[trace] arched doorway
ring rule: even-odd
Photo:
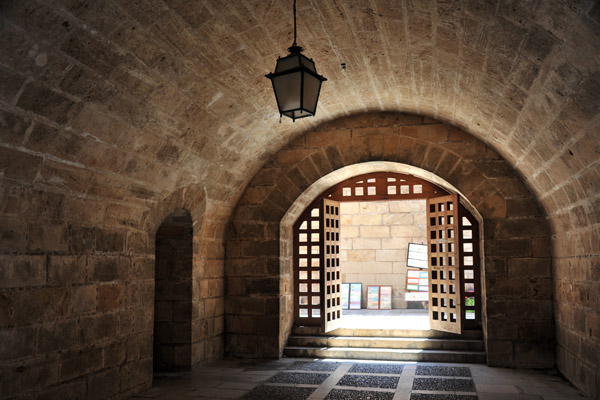
[[[193,256],[193,225],[190,213],[184,209],[178,209],[169,215],[162,223],[156,233],[154,320],[153,361],[154,371],[169,371],[190,369],[192,364],[192,278]]]
[[[348,293],[344,294],[353,284],[345,282],[344,261],[340,262],[340,238],[342,210],[341,204],[376,202],[387,206],[387,202],[397,203],[408,200],[421,200],[425,211],[426,245],[414,245],[424,257],[409,268],[410,258],[399,274],[406,283],[406,299],[425,297],[429,304],[429,321],[432,329],[460,334],[464,330],[481,329],[481,266],[479,226],[478,221],[467,209],[457,194],[453,194],[426,180],[410,175],[391,172],[375,172],[349,178],[324,191],[304,210],[293,226],[294,325],[299,326],[320,326],[322,332],[328,332],[340,327],[344,308],[348,309]],[[385,287],[389,295],[388,308],[392,308],[392,285],[368,286],[377,291],[376,298]],[[395,283],[394,291],[402,290],[397,278],[392,274],[389,279]],[[410,277],[412,272],[423,278],[413,282]],[[389,226],[381,226],[385,233]],[[364,288],[359,295],[366,293]]]

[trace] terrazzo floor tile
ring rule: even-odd
[[[410,399],[411,400],[478,400],[477,396],[449,394],[434,394],[412,393]]]
[[[413,390],[438,391],[446,391],[475,392],[475,387],[472,380],[468,379],[437,378],[415,378],[413,385]]]
[[[242,399],[247,400],[305,400],[314,392],[315,388],[297,387],[289,387],[265,385],[260,385],[255,388],[243,396]]]
[[[362,391],[339,389],[332,389],[329,393],[325,398],[325,400],[392,400],[395,394],[391,392],[382,392],[368,391],[360,390]]]
[[[403,364],[379,364],[361,363],[357,363],[348,371],[351,373],[362,373],[397,374],[401,374],[403,368]]]
[[[335,371],[339,367],[341,363],[337,362],[322,362],[318,361],[310,362],[297,361],[289,365],[286,369],[289,370],[312,371]]]
[[[361,387],[376,388],[395,389],[397,386],[399,378],[392,376],[364,375],[346,375],[338,381],[337,386],[346,386]]]
[[[417,366],[416,375],[427,376],[446,376],[467,377],[471,377],[471,372],[468,367],[458,367],[436,366]]]
[[[329,374],[311,373],[303,373],[283,372],[279,372],[267,381],[269,383],[299,384],[306,384],[319,385],[325,381],[329,376]]]

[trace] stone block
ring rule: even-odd
[[[489,366],[508,366],[513,365],[513,342],[505,340],[489,340],[487,347],[487,361]]]
[[[81,256],[52,256],[49,258],[48,269],[48,283],[53,284],[59,284],[66,285],[76,283],[82,283],[86,281],[87,275],[87,261],[85,257]]]
[[[28,327],[21,328],[6,328],[0,329],[0,359],[5,360],[11,360],[31,356],[34,354],[35,348],[35,332],[34,328]]]
[[[97,289],[96,285],[85,285],[81,286],[76,286],[71,288],[70,305],[70,313],[75,314],[79,314],[91,312],[96,310],[97,300]]]
[[[72,119],[79,109],[79,105],[64,95],[39,85],[30,83],[25,88],[18,101],[17,106],[24,109],[47,118],[59,124],[64,124]]]
[[[126,342],[122,340],[108,345],[103,348],[103,365],[105,368],[120,365],[125,361],[126,357]]]
[[[28,118],[10,113],[3,110],[0,113],[0,137],[3,141],[17,145],[22,144],[26,130],[31,125],[31,120]],[[4,87],[0,87],[0,96],[3,96]],[[5,81],[2,83],[11,85],[17,82],[9,82]],[[2,74],[1,70],[0,74]]]
[[[412,213],[397,213],[391,214],[383,215],[383,224],[388,226],[393,225],[412,225],[415,221]]]
[[[518,257],[530,257],[532,252],[531,243],[530,239],[514,239],[498,240],[485,240],[485,252],[486,256],[495,256]]]
[[[400,134],[408,137],[425,141],[432,142],[444,142],[448,140],[448,127],[443,124],[433,124],[431,125],[401,126],[399,130]]]
[[[136,257],[132,259],[132,277],[139,279],[154,279],[155,270],[155,263],[153,257]]]
[[[0,328],[4,327],[9,325],[11,320],[13,310],[12,309],[12,294],[4,292],[6,293],[0,293]]]
[[[24,221],[17,218],[8,217],[4,216],[0,216],[0,250],[9,252],[24,251],[27,243],[27,227]]]
[[[516,342],[514,345],[514,352],[515,362],[519,365],[526,367],[539,368],[551,368],[555,365],[554,344],[552,340],[547,342]]]
[[[388,239],[385,238],[381,239],[381,249],[398,250],[407,250],[408,248],[408,242],[409,241],[404,238],[390,238]]]
[[[114,311],[119,309],[123,306],[124,300],[125,289],[123,284],[102,284],[98,286],[97,299],[97,310],[100,312]]]
[[[553,315],[553,306],[551,301],[547,300],[530,300],[521,299],[517,300],[508,300],[507,304],[508,308],[508,312],[511,317],[517,319],[540,320],[551,320]]]
[[[488,338],[491,340],[510,340],[515,341],[518,337],[518,322],[515,321],[508,318],[495,318],[488,320]],[[510,312],[509,317],[513,315]]]
[[[81,227],[71,226],[71,250],[76,253],[88,253],[94,250],[95,238],[95,229],[87,227]]]
[[[374,201],[372,202],[360,202],[359,205],[360,209],[359,214],[384,214],[389,212],[389,206],[388,202],[384,201]]]
[[[389,201],[389,209],[391,213],[420,213],[424,215],[426,208],[426,200],[400,200],[396,201]]]
[[[125,235],[123,232],[100,230],[96,230],[96,250],[99,252],[122,252],[124,248],[125,239]]]
[[[38,174],[42,164],[42,158],[38,156],[8,148],[0,148],[0,170],[5,177],[21,181],[25,183],[32,183]]]
[[[361,262],[346,262],[344,265],[343,270],[347,275],[348,279],[350,279],[352,273],[353,274],[359,274],[363,272],[363,268],[365,263]]]
[[[407,253],[403,250],[376,250],[376,260],[379,262],[397,262],[401,261],[406,260]]]
[[[351,215],[351,224],[355,226],[368,225],[372,226],[376,226],[381,225],[382,220],[382,216],[379,214],[362,214],[358,215]],[[343,222],[341,226],[344,226]],[[347,216],[343,216],[343,218]]]
[[[120,383],[121,381],[118,368],[114,368],[109,370],[93,374],[87,378],[88,386],[88,399],[93,400],[101,400],[109,398],[119,393]]]
[[[376,257],[374,250],[347,250],[347,258],[349,262],[371,262],[375,261]]]
[[[4,367],[2,373],[2,378],[0,381],[0,392],[2,396],[7,398],[22,394],[23,388],[27,388],[31,392],[50,386],[58,382],[58,358],[55,356],[49,356],[44,358],[36,358],[13,365]]]
[[[95,256],[87,258],[90,266],[90,280],[95,281],[104,282],[117,280],[122,277],[123,273],[121,270],[121,265],[118,257],[112,256]]]
[[[68,350],[77,345],[79,337],[77,322],[76,320],[71,320],[72,321],[50,323],[42,325],[38,330],[37,345],[37,354],[42,354],[53,351],[59,350],[63,351]]]
[[[35,289],[19,291],[14,293],[14,309],[20,311],[13,314],[13,322],[20,324],[28,324],[36,322],[49,321],[67,314],[69,301],[67,288],[44,288],[42,289]]]
[[[81,318],[80,321],[81,343],[84,345],[92,344],[99,340],[116,336],[118,329],[118,316],[115,314],[106,314],[102,315],[95,315]]]
[[[149,385],[152,380],[152,375],[153,367],[151,358],[144,360],[137,360],[123,366],[120,371],[121,385],[121,391],[124,391],[138,387],[143,387]],[[187,366],[189,369],[190,363],[188,359]]]
[[[485,267],[486,273],[490,276],[506,276],[508,271],[507,266],[507,260],[503,257],[485,257]],[[514,275],[516,277],[520,275]]]
[[[595,314],[591,312],[587,312],[585,318],[586,318],[585,327],[585,334],[589,337],[593,338],[597,340],[600,339],[600,315]]]
[[[512,276],[535,277],[550,277],[551,271],[551,260],[548,258],[508,258],[508,273]]]
[[[32,224],[28,224],[29,238],[27,248],[32,251],[42,251],[65,252],[69,250],[69,230],[67,225],[52,225],[37,223]]]
[[[87,389],[85,379],[81,379],[74,382],[64,383],[57,386],[52,387],[51,389],[45,390],[39,393],[38,398],[46,400],[78,400],[86,398]]]
[[[392,237],[407,238],[425,238],[425,231],[424,226],[414,225],[408,225],[404,226],[396,225],[392,225],[391,228],[391,233]]]
[[[522,297],[524,293],[527,293],[528,289],[528,282],[520,278],[512,278],[508,279],[503,277],[492,277],[486,276],[487,284],[487,292],[489,298],[518,298]]]
[[[248,295],[256,294],[268,296],[269,295],[274,295],[279,293],[279,280],[276,278],[246,278],[242,280],[242,287],[245,293],[250,294]]]
[[[341,203],[340,204],[340,215],[357,214],[359,214],[360,210],[359,205],[360,207],[360,202],[343,202]]]
[[[353,249],[380,249],[381,247],[381,240],[383,239],[375,238],[355,238],[357,239],[353,239]]]
[[[390,237],[390,227],[384,226],[361,226],[359,229],[360,235],[361,237],[370,238],[385,238]]]
[[[0,288],[23,287],[38,286],[44,284],[46,279],[46,256],[12,256],[2,255],[0,258]]]

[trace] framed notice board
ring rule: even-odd
[[[379,303],[379,308],[382,309],[392,309],[392,286],[380,286]]]
[[[360,283],[350,283],[349,300],[349,309],[361,309],[362,289],[362,284]]]
[[[342,309],[349,309],[350,299],[350,284],[348,283],[342,283],[341,286],[341,293]]]
[[[423,244],[410,243],[408,244],[407,267],[424,269],[428,269],[428,249],[427,245]]]
[[[380,295],[379,290],[379,286],[368,286],[367,291],[367,309],[379,309],[379,301]]]
[[[407,275],[406,290],[409,291],[424,292],[428,292],[429,288],[428,287],[428,271],[419,270],[415,270],[407,269]]]

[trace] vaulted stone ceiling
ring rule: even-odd
[[[298,36],[307,56],[314,58],[319,72],[328,78],[323,88],[316,118],[280,123],[272,90],[264,74],[273,70],[277,56],[284,56],[292,40],[292,1],[247,0],[243,1],[125,0],[89,1],[62,0],[50,1],[16,0],[2,2],[0,31],[3,141],[3,175],[44,187],[62,188],[100,196],[108,186],[122,199],[133,195],[150,202],[181,186],[197,183],[206,187],[207,196],[231,206],[246,183],[269,155],[304,131],[324,121],[372,110],[415,112],[455,124],[491,144],[525,176],[540,197],[551,197],[563,182],[582,199],[598,179],[600,79],[600,5],[593,1],[412,1],[408,0],[298,1]],[[552,200],[543,201],[551,209]]]

